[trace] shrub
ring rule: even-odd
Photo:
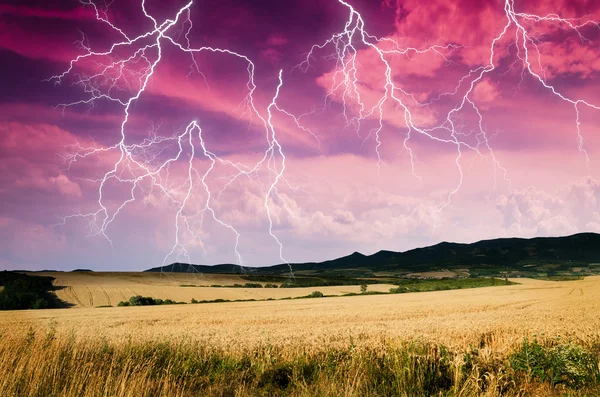
[[[263,288],[262,284],[258,283],[247,283],[242,287],[247,288]]]
[[[0,293],[0,310],[44,309],[45,308],[57,307],[56,302],[49,291],[53,289],[52,282],[53,279],[49,277],[33,276],[17,273],[4,271],[0,273],[0,285],[5,286]]]
[[[170,299],[155,299],[151,297],[145,297],[138,295],[137,296],[133,296],[127,301],[123,301],[119,302],[118,306],[143,306],[164,305],[182,304],[185,302],[177,302]]]
[[[520,349],[509,356],[510,366],[518,372],[525,373],[529,378],[538,380],[543,382],[548,381],[553,385],[562,383],[575,388],[600,381],[599,359],[597,355],[589,353],[580,346],[568,344],[551,347],[540,345],[536,339],[531,343],[526,339]]]
[[[140,295],[136,295],[138,296],[134,296],[130,297],[129,302],[131,306],[146,306],[151,305],[162,304],[162,300],[160,300],[160,304],[152,298],[150,297],[144,297]]]
[[[48,308],[49,304],[49,303],[45,298],[41,297],[36,297],[31,306],[32,309],[43,309]]]
[[[278,288],[278,285],[276,284],[268,283],[264,285],[264,288]]]
[[[317,298],[324,297],[323,293],[319,291],[314,291],[309,295],[307,296],[310,298]]]

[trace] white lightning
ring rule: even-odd
[[[441,94],[427,102],[419,102],[415,96],[403,89],[401,82],[394,81],[394,72],[391,62],[393,56],[406,56],[412,54],[434,53],[448,62],[450,54],[462,47],[452,44],[424,46],[420,48],[404,46],[398,41],[388,37],[381,38],[368,33],[362,16],[348,1],[336,0],[350,11],[343,30],[334,34],[321,44],[313,45],[303,62],[296,67],[305,72],[311,66],[317,52],[332,46],[334,53],[323,58],[335,60],[336,66],[332,77],[333,82],[326,95],[323,112],[337,93],[343,106],[343,114],[347,127],[360,128],[362,122],[369,118],[377,119],[377,127],[370,130],[367,138],[374,136],[378,170],[382,160],[380,149],[382,143],[381,134],[384,124],[384,105],[391,104],[402,112],[407,129],[403,144],[409,156],[413,175],[419,180],[423,179],[416,173],[416,158],[409,144],[414,133],[441,143],[454,146],[457,154],[455,160],[459,176],[458,184],[449,193],[445,202],[436,212],[443,210],[462,186],[464,174],[460,161],[464,150],[472,150],[479,156],[490,158],[494,168],[494,190],[496,186],[496,177],[499,170],[510,185],[507,171],[500,163],[493,152],[487,132],[484,127],[483,116],[473,99],[474,87],[488,74],[498,69],[494,61],[497,47],[514,30],[515,38],[512,43],[517,49],[517,60],[511,65],[510,70],[519,62],[524,66],[522,74],[527,73],[562,100],[574,105],[578,148],[588,159],[580,126],[579,106],[585,106],[596,109],[600,107],[581,99],[572,98],[561,92],[547,81],[541,65],[541,57],[533,33],[524,26],[525,21],[532,24],[543,22],[551,23],[576,33],[582,41],[588,40],[579,30],[586,26],[600,28],[600,23],[589,20],[563,18],[554,14],[543,16],[516,12],[514,0],[505,0],[504,7],[507,22],[491,43],[488,63],[474,68],[459,79],[454,91]],[[384,67],[384,92],[375,105],[369,109],[360,97],[357,63],[359,50],[373,50]],[[456,98],[454,107],[443,116],[438,118],[438,123],[433,126],[419,125],[412,109],[428,109],[431,104],[443,97]],[[467,109],[474,111],[478,120],[478,129],[475,136],[476,145],[461,138],[472,134],[462,133],[456,123],[457,118]],[[532,62],[536,62],[543,74],[536,73],[532,67]],[[539,54],[534,61],[531,55],[532,47]],[[359,109],[351,115],[351,108]],[[464,88],[466,92],[458,94]],[[449,134],[449,138],[442,137]]]
[[[214,206],[220,196],[237,178],[246,177],[253,183],[259,171],[265,166],[272,178],[264,198],[264,204],[269,224],[269,234],[277,244],[281,261],[287,263],[283,255],[283,245],[274,232],[269,201],[278,197],[277,184],[284,178],[285,160],[283,149],[277,138],[273,118],[275,111],[294,117],[277,106],[277,99],[283,84],[281,71],[275,94],[267,109],[268,117],[264,117],[255,105],[255,65],[247,56],[228,49],[208,46],[196,47],[191,45],[190,33],[193,28],[191,13],[192,0],[180,9],[173,18],[160,22],[149,13],[143,0],[141,4],[141,11],[152,23],[154,29],[132,38],[109,20],[107,13],[90,0],[84,0],[83,4],[93,7],[98,20],[108,25],[125,39],[111,45],[108,50],[100,52],[92,50],[82,38],[80,45],[86,52],[71,61],[65,72],[48,79],[59,84],[68,76],[73,75],[88,97],[80,100],[59,105],[65,107],[85,104],[93,107],[98,100],[106,100],[122,106],[124,114],[120,129],[120,142],[108,147],[83,147],[75,144],[71,155],[66,158],[69,168],[78,160],[111,152],[119,153],[113,168],[98,179],[98,210],[87,213],[77,213],[64,217],[62,223],[74,218],[85,218],[89,223],[91,235],[101,235],[112,244],[107,230],[127,205],[141,198],[138,191],[143,191],[143,183],[150,183],[151,191],[158,190],[162,197],[176,205],[174,245],[164,258],[163,265],[167,264],[169,258],[182,256],[191,263],[185,243],[181,241],[182,233],[187,232],[204,247],[197,230],[201,230],[205,214],[209,213],[213,220],[233,233],[235,240],[234,250],[238,265],[243,266],[244,262],[239,250],[240,234],[234,227],[219,218]],[[165,45],[170,45],[191,56],[192,62],[190,73],[197,72],[206,80],[195,57],[199,53],[206,52],[221,53],[240,59],[246,63],[247,85],[248,92],[244,102],[253,116],[258,118],[265,131],[266,149],[260,160],[250,167],[221,158],[208,149],[202,135],[201,123],[193,119],[181,133],[170,136],[159,136],[154,132],[140,144],[128,144],[126,130],[131,115],[131,107],[145,92],[157,66],[161,62]],[[131,185],[130,196],[111,212],[104,201],[108,181]],[[235,172],[221,190],[213,194],[207,182],[217,163],[233,168]],[[169,167],[183,158],[185,150],[189,151],[186,180],[182,185],[170,187]],[[200,210],[194,213],[189,204],[192,200],[193,190],[197,186],[201,186],[204,192],[204,200]],[[202,175],[195,166],[198,143],[205,159],[209,159],[210,165]],[[75,72],[77,65],[89,60],[96,65],[96,72],[87,76],[81,71]],[[174,143],[178,149],[176,153],[165,160],[158,160],[165,155],[165,148],[160,145]],[[176,28],[180,24],[179,36],[184,35],[184,44],[178,41]]]
[[[65,71],[48,80],[60,83],[70,75],[87,95],[84,99],[59,105],[63,108],[78,105],[94,106],[97,101],[104,100],[122,106],[123,112],[119,142],[107,147],[88,147],[74,146],[72,155],[66,159],[69,167],[75,162],[88,157],[116,153],[118,157],[111,170],[98,179],[98,210],[70,215],[62,219],[83,218],[89,222],[91,234],[104,236],[112,244],[107,229],[128,205],[141,198],[145,184],[176,206],[174,245],[164,258],[164,264],[173,256],[183,256],[191,262],[182,234],[188,233],[203,246],[203,239],[196,233],[203,225],[205,213],[235,236],[234,249],[238,264],[244,264],[239,245],[241,235],[234,227],[219,218],[214,206],[225,191],[241,177],[255,184],[260,171],[266,168],[270,178],[263,202],[269,225],[269,234],[278,246],[280,259],[286,263],[283,244],[275,233],[270,203],[277,199],[288,212],[287,202],[278,191],[278,184],[285,181],[286,157],[277,136],[273,118],[275,113],[292,119],[298,130],[311,135],[321,145],[320,137],[304,126],[302,119],[326,108],[337,96],[341,102],[346,127],[360,133],[366,120],[375,120],[376,126],[368,130],[365,140],[374,137],[378,171],[383,161],[381,151],[386,114],[392,111],[399,112],[404,121],[403,145],[410,160],[412,174],[421,181],[417,171],[417,159],[411,147],[411,140],[418,135],[453,148],[459,179],[437,212],[445,208],[462,186],[464,175],[461,160],[464,151],[472,151],[477,155],[491,160],[494,168],[494,188],[498,171],[510,183],[507,170],[500,164],[492,149],[482,113],[473,97],[476,85],[498,68],[495,59],[498,47],[514,33],[510,46],[516,47],[516,58],[509,70],[521,64],[521,82],[527,73],[554,95],[573,106],[578,149],[588,158],[580,120],[580,107],[600,110],[600,106],[567,95],[551,84],[544,71],[534,27],[540,23],[549,23],[577,34],[582,42],[589,39],[580,31],[584,28],[600,28],[600,23],[591,20],[563,18],[557,15],[535,15],[515,11],[515,0],[504,0],[505,25],[490,43],[488,61],[470,70],[456,82],[455,89],[423,103],[396,81],[392,57],[432,53],[450,63],[452,54],[463,47],[451,43],[411,47],[389,37],[378,37],[367,32],[363,16],[347,1],[335,0],[348,11],[348,18],[340,32],[334,34],[320,44],[313,45],[297,68],[304,71],[311,67],[319,51],[333,50],[326,58],[335,62],[332,85],[328,90],[323,108],[297,116],[278,105],[283,85],[283,70],[279,71],[277,87],[263,115],[255,103],[255,65],[248,56],[225,48],[193,45],[190,35],[194,27],[191,16],[193,0],[178,10],[172,18],[160,21],[147,11],[145,1],[141,0],[141,11],[151,23],[152,29],[134,37],[110,21],[107,11],[90,0],[79,0],[85,5],[93,8],[97,19],[123,39],[114,43],[106,51],[93,51],[83,38],[79,43],[85,53],[71,60]],[[251,166],[236,163],[218,156],[208,148],[202,134],[201,121],[191,120],[183,131],[169,136],[162,136],[154,132],[140,144],[129,143],[126,130],[131,117],[131,107],[146,91],[167,45],[189,55],[191,60],[189,76],[197,72],[209,86],[196,57],[200,53],[220,53],[245,62],[248,79],[246,84],[247,94],[243,104],[264,130],[266,147],[263,156]],[[360,93],[360,64],[357,56],[361,50],[373,51],[383,66],[383,92],[372,107],[367,106]],[[429,110],[432,104],[442,98],[454,100],[454,106],[445,114],[436,116],[435,125],[420,123],[414,109]],[[105,195],[109,181],[131,185],[130,196],[113,211],[107,207]],[[173,187],[168,173],[172,164],[181,160],[188,151],[187,180]],[[233,175],[220,178],[226,182],[220,190],[212,191],[207,181],[218,164],[235,170]],[[461,115],[473,111],[477,118],[477,128],[474,134],[465,132],[458,123]],[[196,187],[200,187],[204,195],[201,207],[195,212],[190,204]],[[198,154],[211,164],[203,174],[196,167]],[[79,66],[87,62],[94,63],[96,71],[88,75]],[[177,147],[176,153],[168,157],[164,144]]]

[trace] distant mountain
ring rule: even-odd
[[[382,251],[367,256],[357,252],[347,256],[322,262],[282,264],[265,267],[244,267],[245,272],[253,274],[272,274],[276,275],[288,273],[290,264],[294,272],[330,273],[341,270],[354,270],[364,272],[381,272],[402,273],[432,271],[443,269],[469,269],[471,274],[495,273],[500,271],[519,272],[542,271],[549,274],[591,264],[600,264],[600,234],[592,233],[582,233],[564,237],[543,237],[527,239],[517,238],[503,238],[481,241],[469,244],[443,242],[432,246],[402,252]],[[148,272],[184,272],[221,273],[242,273],[241,267],[231,264],[223,264],[210,266],[174,263],[167,266],[149,269]]]

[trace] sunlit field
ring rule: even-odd
[[[600,276],[576,281],[548,281],[517,279],[518,285],[403,294],[335,297],[312,299],[138,307],[79,308],[12,312],[1,312],[0,387],[16,395],[183,395],[259,395],[273,393],[287,395],[558,395],[598,395],[598,357],[600,339]],[[221,288],[177,287],[178,279],[172,279],[170,285],[145,287],[181,289],[219,293]],[[121,285],[112,288],[141,288],[123,278]]]
[[[131,296],[140,295],[189,303],[191,299],[202,300],[224,299],[229,300],[294,298],[310,294],[316,288],[234,288],[228,287],[236,284],[242,285],[248,282],[239,275],[182,273],[117,273],[75,272],[66,273],[58,272],[46,272],[35,274],[41,276],[49,276],[54,278],[53,284],[58,288],[55,292],[59,299],[74,307],[85,307],[116,306],[119,302],[128,300]],[[355,285],[317,288],[326,295],[340,295],[360,292],[360,286]],[[374,291],[386,292],[395,285],[388,284],[375,284],[369,286],[369,290]],[[215,284],[219,287],[209,287]]]

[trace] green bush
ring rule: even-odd
[[[4,287],[0,294],[0,310],[42,309],[56,307],[57,300],[55,300],[50,292],[53,288],[52,282],[53,278],[49,277],[34,276],[18,273],[4,271],[0,273],[0,285]]]
[[[577,388],[589,384],[600,382],[599,356],[588,352],[580,346],[569,343],[552,347],[543,346],[536,340],[529,342],[526,338],[520,349],[510,355],[509,360],[511,366],[515,371],[523,373],[528,377],[543,382],[549,381],[552,385],[561,384]]]
[[[144,306],[165,305],[182,304],[185,302],[177,302],[170,299],[155,299],[151,297],[145,297],[139,295],[133,296],[127,301],[121,301],[117,306]]]
[[[246,283],[245,285],[244,283],[244,288],[263,288],[262,284],[258,283]]]
[[[312,293],[307,296],[310,298],[319,298],[324,297],[323,293],[319,291],[313,291]]]
[[[48,300],[42,297],[36,297],[31,306],[32,309],[44,309],[48,308],[49,304]]]

